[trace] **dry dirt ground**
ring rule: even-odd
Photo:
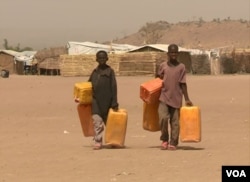
[[[152,78],[148,76],[132,77],[117,77],[120,107],[127,109],[129,116],[125,143],[127,148],[121,149],[105,149],[98,151],[92,150],[92,138],[84,137],[82,133],[76,109],[76,104],[73,100],[73,86],[75,82],[85,81],[88,77],[32,76],[26,76],[10,75],[10,78],[0,78],[0,182],[113,182],[158,182],[166,181],[179,182],[185,181],[190,182],[221,182],[221,165],[250,165],[250,114],[250,75],[196,76],[189,74],[187,78],[190,97],[194,104],[200,106],[202,117],[202,141],[198,143],[180,143],[177,151],[163,151],[159,149],[159,132],[150,132],[142,129],[142,102],[139,98],[139,84]]]

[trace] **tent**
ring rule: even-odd
[[[68,54],[71,55],[91,54],[96,54],[98,51],[103,50],[109,53],[124,53],[136,48],[138,46],[135,46],[127,44],[115,44],[111,43],[110,45],[101,44],[90,42],[68,42],[67,44]]]
[[[37,73],[36,65],[37,63],[34,57],[36,53],[36,51],[22,51],[24,52],[19,52],[15,55],[14,59],[15,63],[15,69],[17,74],[26,74],[30,73],[34,74]]]

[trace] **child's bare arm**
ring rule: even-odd
[[[185,83],[181,83],[180,85],[183,93],[186,104],[186,105],[191,106],[194,104],[190,101],[188,94],[187,88],[187,84]]]

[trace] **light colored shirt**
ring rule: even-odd
[[[163,79],[163,86],[161,92],[161,94],[159,100],[164,103],[175,108],[180,108],[182,105],[182,99],[183,95],[182,90],[180,86],[181,83],[186,83],[186,76],[185,65],[181,63],[180,63],[176,66],[169,66],[166,60],[165,62],[161,63],[161,64],[158,71],[158,75],[161,75]]]

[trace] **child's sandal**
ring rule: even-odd
[[[167,150],[168,148],[168,142],[162,142],[161,146],[161,150]]]
[[[102,148],[102,144],[100,143],[95,143],[93,149],[96,150],[100,150]]]
[[[168,150],[176,150],[177,149],[176,146],[169,144],[168,146]]]

